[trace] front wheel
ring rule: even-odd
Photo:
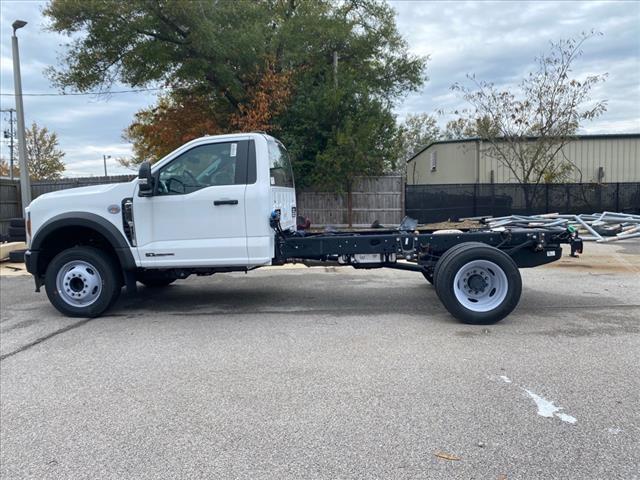
[[[469,245],[457,250],[455,254],[448,257],[440,266],[435,285],[438,296],[449,312],[464,323],[475,324],[491,324],[500,321],[512,312],[519,302],[522,287],[520,273],[514,261],[505,253],[493,247],[487,246]]]
[[[116,300],[121,290],[121,283],[118,271],[112,258],[101,250],[91,247],[74,247],[58,254],[49,264],[45,276],[45,286],[48,297],[53,306],[63,314],[73,317],[97,317],[109,308]]]

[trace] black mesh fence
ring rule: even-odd
[[[435,222],[477,216],[500,216],[516,214],[535,214],[555,212],[566,213],[592,213],[602,211],[611,211],[633,213],[640,213],[640,183],[610,183],[606,184],[544,184],[538,185],[506,184],[450,184],[428,185],[406,185],[406,214],[422,223]]]

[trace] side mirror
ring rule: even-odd
[[[149,162],[145,161],[140,165],[138,177],[138,181],[139,191],[138,195],[142,197],[149,197],[153,195],[153,179],[151,171],[151,166]]]

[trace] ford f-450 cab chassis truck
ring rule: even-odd
[[[340,265],[366,269],[386,267],[418,272],[434,285],[438,296],[451,315],[466,323],[487,324],[502,320],[516,307],[522,290],[519,269],[550,263],[561,258],[563,242],[580,252],[583,244],[575,232],[556,228],[515,228],[436,231],[418,228],[416,222],[406,221],[398,228],[316,233],[297,231],[296,195],[289,157],[282,143],[262,132],[204,137],[188,142],[152,166],[143,162],[137,179],[127,183],[83,187],[44,194],[33,201],[26,210],[27,249],[25,259],[28,271],[35,277],[36,292],[44,285],[51,304],[66,316],[98,317],[115,302],[124,286],[133,293],[138,282],[148,286],[161,287],[193,274],[208,275],[221,272],[248,271],[267,265],[281,265],[293,262]]]

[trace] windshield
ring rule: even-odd
[[[294,181],[290,159],[288,153],[284,147],[280,142],[273,140],[268,140],[268,146],[270,173],[270,184],[273,186],[287,187],[294,188]]]

